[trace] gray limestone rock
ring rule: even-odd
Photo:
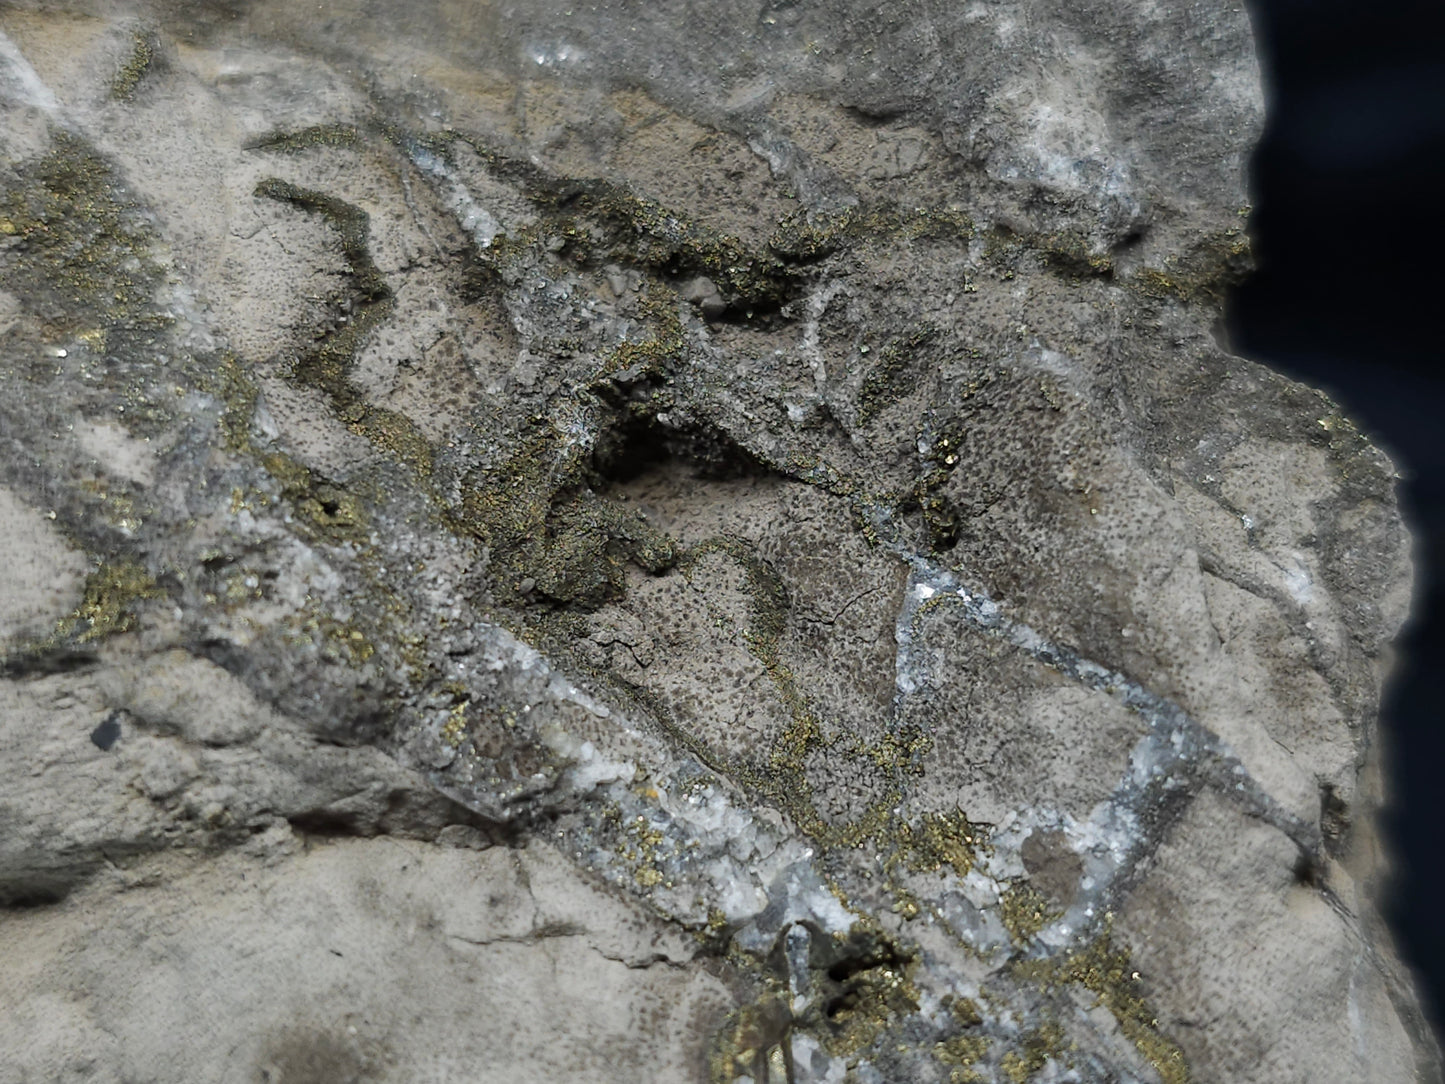
[[[1324,396],[1230,354],[1217,335],[1222,291],[1249,268],[1245,163],[1263,114],[1246,12],[1226,4],[813,2],[415,2],[14,2],[0,9],[0,515],[8,545],[0,592],[0,1081],[214,1081],[1203,1082],[1440,1081],[1440,1054],[1375,906],[1388,866],[1375,832],[1382,781],[1376,710],[1412,582],[1391,465]]]

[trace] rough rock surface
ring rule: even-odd
[[[0,1081],[1259,1082],[1440,1080],[1439,1056],[1373,904],[1385,869],[1372,824],[1381,793],[1375,711],[1411,585],[1391,466],[1323,396],[1228,353],[1216,336],[1221,290],[1248,267],[1244,165],[1263,113],[1247,15],[1226,3],[621,2],[76,2],[0,6],[0,527]]]

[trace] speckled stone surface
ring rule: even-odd
[[[1439,1081],[1440,1057],[1374,903],[1388,869],[1373,823],[1382,794],[1376,712],[1412,580],[1391,465],[1324,396],[1230,354],[1217,332],[1223,289],[1248,270],[1246,161],[1263,116],[1247,14],[1223,3],[620,3],[255,3],[13,3],[0,7],[0,498],[0,1050],[0,1081],[123,1081],[1099,1082]]]

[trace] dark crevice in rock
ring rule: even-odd
[[[0,909],[16,911],[35,910],[56,905],[64,901],[74,887],[73,883],[63,882],[48,883],[41,882],[22,885],[8,885],[0,886]]]
[[[603,492],[634,482],[644,474],[664,469],[674,463],[683,467],[700,479],[710,481],[762,477],[773,473],[767,466],[721,431],[706,426],[684,427],[663,424],[655,417],[642,417],[630,421],[607,433],[594,450],[592,464]]]
[[[1324,847],[1335,858],[1341,858],[1347,851],[1353,817],[1349,803],[1339,794],[1338,789],[1334,784],[1326,782],[1320,785],[1320,821]]]
[[[472,847],[519,846],[524,842],[524,834],[530,826],[526,818],[516,822],[502,822],[487,817],[433,791],[395,791],[388,796],[383,810],[372,806],[362,809],[324,807],[288,813],[284,819],[298,835],[317,840],[371,838],[385,836]],[[263,830],[266,824],[258,822],[251,831]]]
[[[363,830],[355,814],[326,810],[318,810],[291,815],[287,819],[293,829],[302,834],[322,838],[367,837],[378,834],[373,826],[370,830]]]
[[[98,665],[98,654],[93,650],[80,648],[67,644],[49,646],[23,647],[0,658],[0,676],[13,679],[82,672]]]

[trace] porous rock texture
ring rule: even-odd
[[[1440,1080],[1439,1055],[1374,905],[1386,867],[1374,832],[1382,788],[1375,712],[1412,580],[1391,465],[1324,396],[1229,353],[1217,333],[1223,290],[1249,267],[1245,166],[1263,111],[1247,13],[1225,2],[728,0],[471,3],[459,0],[81,0],[0,5],[0,669],[0,1081],[205,1082],[1283,1082]]]

